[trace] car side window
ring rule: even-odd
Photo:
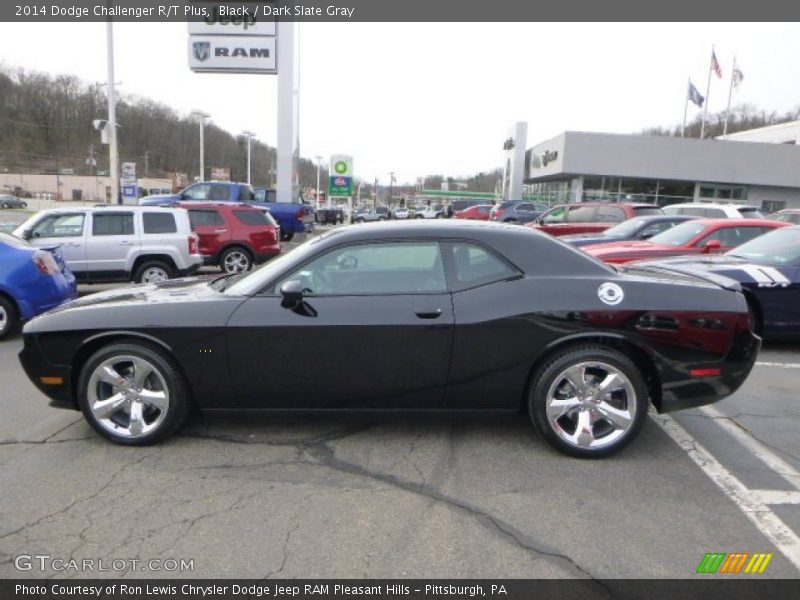
[[[157,234],[176,233],[177,229],[174,214],[165,212],[145,212],[143,215],[143,234]]]
[[[517,211],[526,212],[532,212],[534,207],[530,204],[525,203],[517,205],[516,209]]]
[[[229,186],[221,185],[212,185],[211,188],[208,199],[214,201],[228,201],[230,198],[230,190],[233,189]]]
[[[209,195],[210,185],[203,184],[193,186],[186,191],[183,195],[185,199],[192,200],[207,200]]]
[[[560,223],[564,222],[567,212],[565,207],[557,207],[546,213],[542,217],[542,222],[545,224],[551,224]]]
[[[92,230],[92,235],[97,236],[130,235],[134,233],[133,213],[99,213],[93,215]]]
[[[191,209],[189,213],[190,222],[193,229],[199,226],[211,226],[224,225],[225,221],[218,211],[214,210],[199,210]]]
[[[764,233],[764,229],[759,227],[730,227],[719,229],[713,232],[698,242],[697,246],[702,246],[710,241],[715,240],[719,241],[723,247],[735,247],[756,237]]]
[[[706,208],[705,211],[705,216],[711,218],[725,218],[726,214],[723,209],[713,208]]]
[[[83,235],[85,215],[80,213],[76,214],[67,214],[51,215],[44,218],[33,227],[31,231],[32,237],[40,238],[59,237],[79,237]]]
[[[667,221],[661,221],[650,225],[644,229],[639,233],[639,238],[648,238],[667,230],[675,226],[679,222]]]
[[[277,293],[284,281],[299,280],[308,293],[319,296],[336,295],[370,295],[440,293],[447,289],[439,242],[402,242],[380,243],[375,242],[347,246],[333,250],[315,259],[283,279],[274,287]]]
[[[504,260],[490,251],[475,244],[458,242],[445,245],[452,259],[453,271],[451,286],[455,291],[501,281],[519,275],[518,271]]]
[[[596,208],[592,206],[582,206],[578,205],[569,207],[569,211],[567,221],[571,223],[593,222],[595,220]]]
[[[626,215],[623,208],[614,206],[602,206],[598,208],[596,220],[599,222],[610,223],[619,223],[626,220]],[[572,220],[572,215],[570,215],[570,220]]]

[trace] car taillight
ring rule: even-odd
[[[198,242],[199,238],[198,238],[197,234],[193,234],[188,237],[188,244],[189,254],[198,254],[198,246],[199,246]]]
[[[305,212],[306,211],[302,208],[297,209],[296,218],[298,220],[302,220],[304,216]]]
[[[41,273],[48,275],[57,275],[60,271],[58,265],[50,252],[42,251],[36,251],[32,257],[34,263]]]

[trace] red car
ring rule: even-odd
[[[605,262],[619,264],[637,260],[654,259],[691,254],[716,253],[726,251],[776,228],[787,226],[787,223],[762,219],[695,219],[681,224],[654,236],[646,241],[634,241],[614,242],[583,246],[582,250]]]
[[[490,212],[493,206],[488,204],[486,205],[474,205],[462,210],[454,212],[454,218],[460,219],[488,221],[490,217]]]
[[[662,209],[658,205],[642,203],[599,203],[583,202],[581,203],[557,205],[542,214],[533,222],[527,225],[554,236],[573,234],[596,233],[604,231],[614,225],[635,217],[660,215],[664,214]]]
[[[254,264],[265,262],[281,252],[279,227],[269,213],[263,209],[239,203],[216,203],[205,201],[203,202],[183,202],[179,205],[188,210],[193,230],[198,234],[200,251],[205,256],[205,264],[217,265],[226,273],[240,273],[250,270]]]

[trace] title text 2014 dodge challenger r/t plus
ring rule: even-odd
[[[320,236],[251,273],[207,281],[188,279],[126,288],[85,297],[28,322],[20,359],[31,381],[57,405],[80,409],[95,430],[122,444],[149,444],[166,438],[180,427],[193,405],[202,410],[277,414],[294,417],[312,412],[336,414],[528,414],[545,439],[557,449],[579,457],[609,454],[630,442],[642,427],[650,400],[660,412],[712,403],[734,392],[750,374],[761,340],[752,333],[746,301],[736,282],[710,274],[701,276],[649,272],[639,267],[618,271],[543,233],[505,225],[467,222],[415,222],[345,227]],[[306,359],[311,354],[321,357],[310,376]]]

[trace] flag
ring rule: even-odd
[[[742,72],[734,61],[732,72],[732,84],[734,89],[738,89],[740,85],[743,80],[743,76]]]
[[[689,80],[688,95],[688,99],[692,101],[696,105],[701,108],[702,108],[705,99],[699,92],[695,86]]]
[[[711,69],[715,72],[719,79],[722,77],[721,69],[714,50],[712,49],[711,65]]]

